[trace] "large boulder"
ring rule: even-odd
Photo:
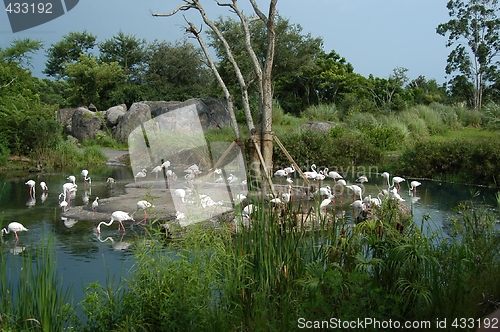
[[[99,114],[91,111],[83,107],[78,107],[74,112],[72,117],[71,134],[79,140],[88,139],[94,139],[96,134],[100,130],[104,120]]]
[[[58,121],[62,124],[64,131],[64,133],[72,135],[72,118],[74,113],[76,109],[74,108],[65,108],[63,109],[59,109],[56,113],[56,117]]]
[[[106,111],[105,116],[106,123],[109,127],[113,127],[117,125],[118,123],[119,118],[126,113],[127,109],[126,105],[125,104],[121,104],[121,105],[114,106],[110,108]]]
[[[310,121],[308,122],[303,124],[298,127],[302,130],[308,130],[320,132],[329,132],[330,130],[331,129],[335,127],[340,126],[346,127],[347,126],[343,123],[336,122],[332,121]]]
[[[143,123],[151,119],[151,112],[150,108],[147,103],[143,102],[136,102],[131,105],[130,109],[118,118],[118,123],[115,130],[114,135],[116,140],[122,143],[127,142],[129,134],[137,127]]]
[[[224,100],[212,98],[194,98],[182,102],[174,101],[145,101],[144,103],[148,104],[151,110],[151,115],[153,118],[168,112],[184,107],[194,105],[196,108],[203,130],[230,126],[230,118],[227,109],[227,105]]]

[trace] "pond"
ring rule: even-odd
[[[68,175],[73,174],[77,177],[78,191],[72,202],[72,206],[90,205],[97,195],[101,199],[122,195],[128,183],[134,182],[134,176],[131,168],[115,166],[117,167],[103,167],[89,170],[92,178],[92,185],[85,184],[80,174],[81,169],[71,169],[49,174],[25,173],[9,173],[0,175],[0,223],[2,228],[14,221],[22,223],[29,231],[20,233],[17,243],[14,234],[7,234],[2,237],[0,248],[13,261],[19,259],[19,254],[38,245],[43,236],[53,236],[58,259],[58,269],[62,276],[65,285],[72,286],[75,304],[83,298],[83,288],[91,282],[98,282],[104,286],[108,277],[126,276],[127,271],[133,266],[133,256],[129,248],[137,235],[141,236],[143,231],[141,227],[131,228],[129,222],[126,233],[118,232],[116,226],[103,228],[100,237],[96,231],[97,221],[79,220],[68,220],[62,217],[58,197],[62,190],[62,185],[67,182]],[[498,190],[486,188],[428,181],[419,181],[423,184],[417,188],[416,194],[409,194],[407,185],[404,181],[400,194],[411,207],[417,225],[424,218],[430,217],[435,227],[446,227],[447,221],[459,204],[474,197],[474,192],[480,192],[473,198],[477,205],[483,207],[496,213],[498,208],[495,196]],[[375,197],[383,186],[383,178],[375,173],[364,185],[364,195],[370,194]],[[343,207],[346,211],[346,218],[351,221],[352,213],[349,204],[352,200],[352,193],[345,190]],[[37,182],[34,199],[30,198],[29,186],[25,184],[30,178]],[[45,181],[50,189],[43,194],[39,186],[40,181]],[[333,184],[333,180],[325,180],[322,185]],[[116,181],[111,184],[106,181],[110,176]],[[354,178],[346,177],[347,182],[354,183]],[[295,177],[294,181],[297,186],[301,181]],[[135,205],[127,212],[134,213]],[[280,180],[275,178],[277,184]]]

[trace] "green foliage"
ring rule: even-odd
[[[55,256],[53,240],[49,239],[48,243],[42,242],[39,247],[33,247],[24,254],[16,264],[21,264],[18,270],[20,275],[16,276],[4,266],[9,259],[4,252],[4,250],[0,251],[1,260],[3,267],[0,279],[0,290],[1,294],[0,307],[2,314],[0,321],[0,330],[5,331],[26,331],[30,330],[51,331],[63,331],[65,327],[76,322],[75,310],[71,302],[71,288],[62,287],[62,280],[57,271],[57,260]]]
[[[105,109],[111,107],[109,95],[115,88],[123,83],[125,79],[125,74],[122,68],[116,62],[106,63],[99,63],[95,57],[85,55],[81,55],[76,63],[65,63],[64,75],[68,77],[68,81],[70,92],[70,103],[74,106],[88,105],[92,103],[99,109]]]
[[[82,55],[90,56],[92,50],[95,46],[97,37],[86,31],[81,32],[71,32],[68,34],[63,36],[62,40],[52,45],[47,51],[47,58],[46,67],[43,73],[56,78],[61,78],[65,77],[65,70],[68,63],[76,63]]]
[[[399,160],[398,172],[416,177],[439,179],[444,179],[450,176],[458,176],[462,182],[488,185],[500,183],[500,173],[498,167],[500,164],[500,140],[496,138],[491,139],[477,139],[473,141],[465,139],[456,139],[443,141],[425,140],[416,142],[414,146],[404,151]]]
[[[484,86],[496,82],[496,78],[499,74],[495,57],[500,51],[500,20],[497,16],[498,0],[473,0],[467,1],[451,0],[446,4],[451,17],[449,21],[438,25],[437,33],[448,38],[446,45],[455,47],[450,53],[447,60],[446,73],[453,75],[452,81],[457,77],[461,77],[460,84],[465,87],[469,83],[473,91],[473,101],[471,106],[476,109],[481,109]]]
[[[28,38],[22,39],[16,39],[12,41],[10,46],[4,49],[0,49],[0,58],[7,62],[14,63],[26,69],[31,66],[32,54],[37,52],[42,48],[43,44],[41,40],[35,40]]]
[[[43,158],[44,163],[50,168],[73,167],[85,165],[97,165],[105,163],[107,159],[105,155],[101,151],[99,147],[95,146],[91,146],[84,149],[78,148],[75,144],[68,141],[59,141],[54,148],[47,151]]]
[[[311,131],[296,131],[290,132],[280,138],[280,140],[288,151],[294,158],[298,165],[310,165],[314,163],[317,165],[322,165],[330,168],[335,167],[355,165],[376,165],[381,161],[382,157],[381,151],[363,136],[336,126],[330,132],[326,133]],[[288,165],[289,161],[279,148],[275,145],[274,156],[274,163],[277,165]]]
[[[304,111],[300,113],[300,116],[309,120],[316,121],[339,121],[339,115],[336,107],[334,103],[330,104],[324,104],[314,105],[307,107]]]

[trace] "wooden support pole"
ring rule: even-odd
[[[276,135],[273,135],[274,139],[285,155],[286,156],[297,171],[307,184],[310,188],[311,184],[305,176],[303,172],[301,171],[300,167],[296,164],[294,160],[283,145]]]

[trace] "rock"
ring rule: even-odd
[[[71,131],[73,136],[79,140],[88,139],[94,139],[96,134],[100,129],[103,123],[103,118],[99,116],[95,113],[83,107],[79,107],[74,111],[72,118],[72,122]]]
[[[117,125],[119,117],[123,115],[127,112],[127,108],[125,104],[120,105],[109,108],[106,112],[104,117],[106,121],[106,123],[109,127],[113,127]]]
[[[143,102],[150,106],[151,110],[151,115],[153,118],[158,116],[186,106],[195,105],[203,130],[205,130],[230,126],[230,118],[227,111],[226,102],[220,99],[212,98],[208,98],[204,99],[200,98],[194,98],[182,102],[174,101],[167,102],[165,101],[149,101]]]
[[[118,124],[114,133],[114,136],[116,140],[122,143],[127,142],[129,134],[137,127],[143,123],[151,119],[151,113],[150,108],[147,103],[143,102],[135,102],[130,108],[130,109],[118,118]]]
[[[95,105],[91,103],[88,107],[89,110],[93,112],[97,112],[98,111]]]
[[[331,121],[326,121],[322,122],[318,121],[311,121],[301,125],[299,128],[303,130],[310,130],[314,131],[327,132],[331,129],[337,126],[341,126],[345,127],[346,125],[342,123]]]
[[[59,109],[56,113],[56,117],[58,121],[62,124],[64,131],[64,133],[68,134],[72,134],[72,118],[74,113],[76,109],[74,108],[66,108],[62,109]]]

